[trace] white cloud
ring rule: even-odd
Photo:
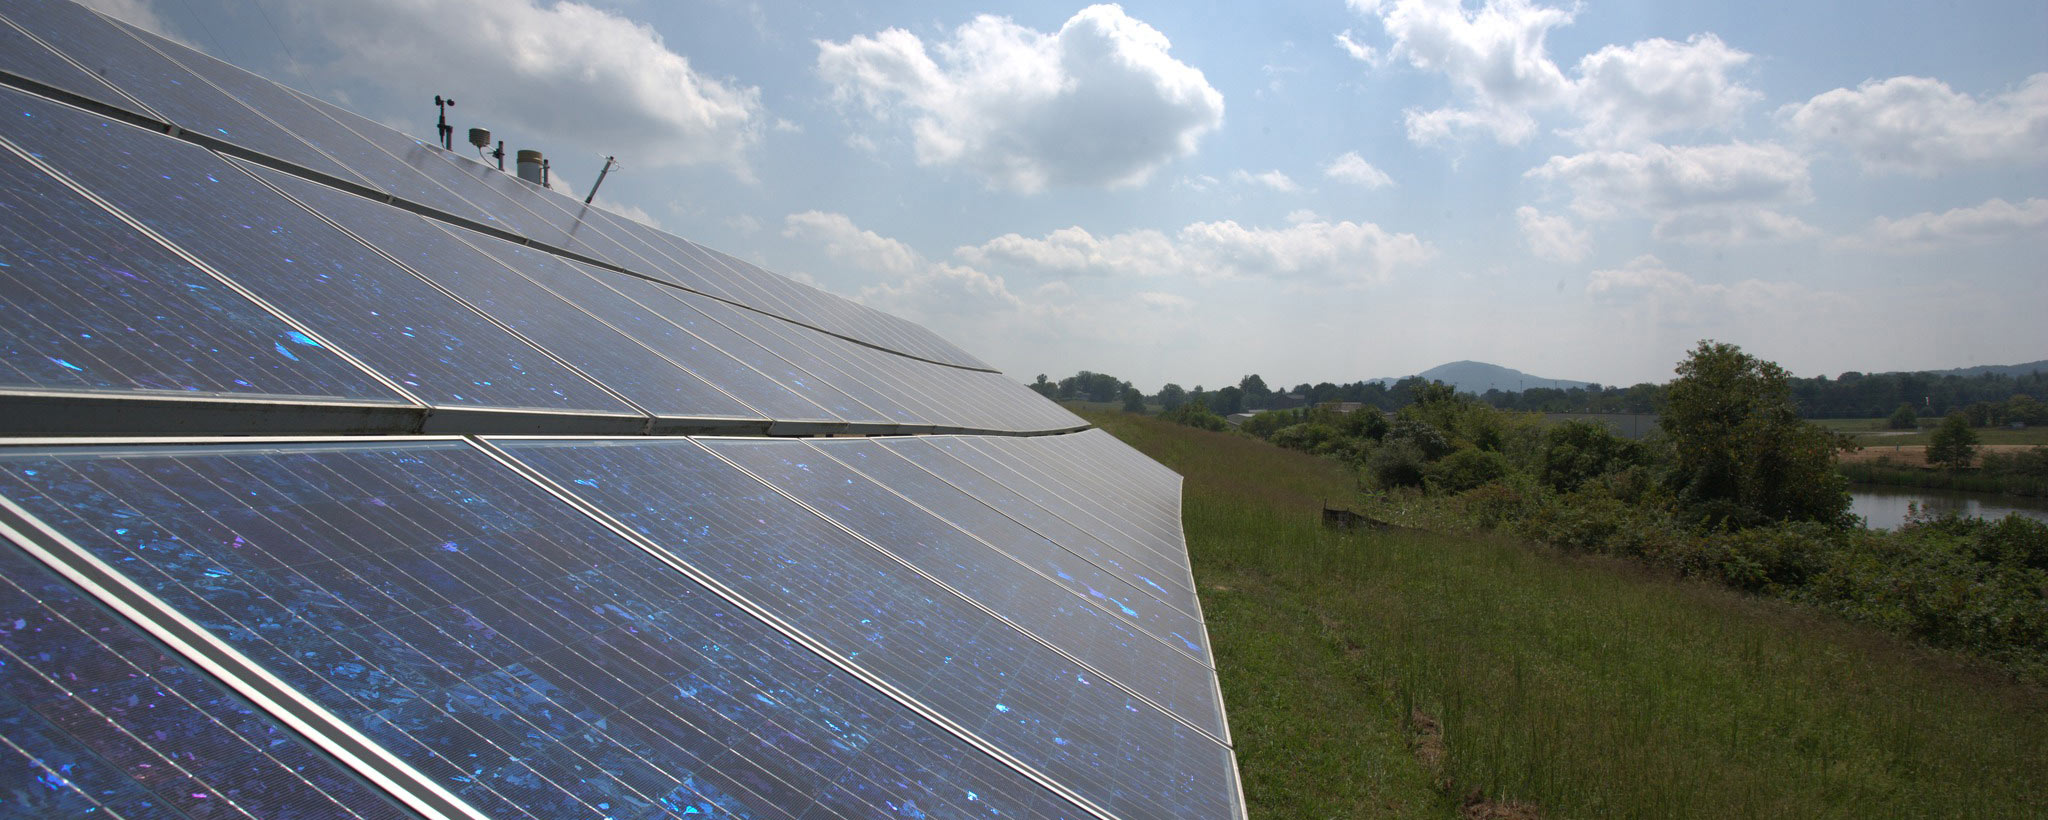
[[[1978,206],[1952,209],[1941,213],[1924,212],[1896,219],[1878,217],[1861,235],[1844,239],[1843,246],[1896,251],[1922,251],[1963,244],[1982,244],[2022,240],[2038,240],[2048,236],[2048,199],[2034,198],[2015,204],[1995,197]]]
[[[1355,152],[1347,152],[1334,160],[1324,168],[1324,175],[1332,180],[1360,186],[1370,190],[1393,185],[1393,180],[1383,171],[1372,165]]]
[[[1522,205],[1515,213],[1526,244],[1531,252],[1540,258],[1565,262],[1577,262],[1583,260],[1590,250],[1590,237],[1587,231],[1577,228],[1567,217],[1546,215],[1536,208]]]
[[[788,215],[785,219],[784,237],[821,243],[834,258],[849,262],[871,271],[897,275],[907,275],[922,266],[923,260],[913,249],[901,242],[859,228],[844,214],[813,211]]]
[[[897,28],[840,42],[819,41],[818,72],[840,100],[860,105],[882,122],[907,113],[920,165],[965,167],[994,187],[1031,192],[1050,186],[1124,186],[1140,184],[1165,163],[1194,154],[1202,136],[1222,125],[1223,97],[1198,70],[1171,57],[1167,36],[1112,5],[1095,5],[1078,12],[1054,34],[1043,34],[997,16],[983,15],[954,30],[952,38],[929,47],[915,35]]]
[[[1730,76],[1751,58],[1710,33],[1694,35],[1683,42],[1654,38],[1624,46],[1611,44],[1581,59],[1571,77],[1548,55],[1546,40],[1551,30],[1572,23],[1579,7],[1548,7],[1529,0],[1485,0],[1474,10],[1457,0],[1351,0],[1353,10],[1378,20],[1392,44],[1382,53],[1345,31],[1336,41],[1349,54],[1376,67],[1393,58],[1448,79],[1461,104],[1426,110],[1418,108],[1403,112],[1410,140],[1426,144],[1472,132],[1488,133],[1501,144],[1519,144],[1537,133],[1539,114],[1558,110],[1576,119],[1577,124],[1561,132],[1586,146],[1611,146],[1635,144],[1666,133],[1731,127],[1760,95]]]
[[[1671,147],[1652,144],[1633,151],[1617,150],[1594,151],[1571,156],[1556,156],[1525,174],[1530,178],[1563,185],[1573,191],[1572,210],[1586,219],[1609,220],[1645,215],[1656,221],[1655,235],[1661,239],[1710,244],[1789,239],[1813,235],[1812,227],[1775,209],[1812,200],[1808,161],[1797,153],[1776,144],[1735,142],[1721,145]]]
[[[2048,156],[2048,73],[2036,73],[2015,89],[1976,100],[1935,79],[1907,76],[1864,82],[1854,90],[1839,88],[1816,96],[1807,102],[1782,107],[1778,114],[1791,131],[1810,141],[1841,143],[1870,170],[1925,175],[1968,165],[2035,165]]]
[[[1818,311],[1841,307],[1845,301],[1836,293],[1818,291],[1793,282],[1746,279],[1731,284],[1701,283],[1686,274],[1672,269],[1654,255],[1642,255],[1618,269],[1593,270],[1585,291],[1597,300],[1611,305],[1630,306],[1654,314],[1661,325],[1686,327],[1702,325],[1755,327],[1764,326],[1780,317],[1798,315],[1812,316]]]
[[[767,119],[757,89],[701,75],[653,29],[611,12],[567,0],[543,6],[532,0],[322,0],[290,7],[299,20],[339,47],[344,56],[328,70],[338,75],[360,77],[398,92],[415,93],[422,78],[430,78],[458,98],[469,121],[489,123],[499,129],[575,140],[589,150],[615,154],[640,167],[724,165],[744,177],[748,172],[747,152],[758,142]],[[473,82],[451,81],[451,66]]]
[[[1747,63],[1751,55],[1728,46],[1713,34],[1691,36],[1684,44],[1662,38],[1641,41],[1629,46],[1608,45],[1578,62],[1572,108],[1584,124],[1564,133],[1585,145],[1626,145],[1640,143],[1664,133],[1727,128],[1738,121],[1744,109],[1763,95],[1732,80],[1729,73]]]
[[[1352,0],[1351,7],[1362,14],[1376,15],[1392,42],[1385,57],[1404,60],[1412,67],[1445,75],[1470,107],[1406,111],[1409,137],[1420,144],[1435,141],[1465,130],[1487,131],[1504,144],[1518,143],[1534,133],[1536,125],[1530,111],[1562,102],[1571,84],[1546,53],[1545,39],[1549,30],[1571,22],[1573,11],[1540,6],[1524,0],[1486,0],[1478,10],[1467,11],[1459,0],[1395,0],[1388,2]],[[1342,37],[1338,43],[1354,56],[1370,61],[1376,54],[1350,37]]]
[[[1181,295],[1159,291],[1139,291],[1133,295],[1138,302],[1159,309],[1183,311],[1193,307],[1193,301]]]
[[[1290,282],[1363,286],[1385,282],[1399,269],[1431,258],[1436,250],[1412,234],[1391,234],[1373,223],[1331,222],[1303,213],[1304,220],[1282,228],[1248,228],[1234,221],[1191,223],[1170,236],[1160,231],[1141,230],[1099,237],[1078,226],[1062,229],[1037,239],[1011,234],[956,250],[956,256],[973,264],[1010,264],[1042,272],[1141,277],[1187,277],[1195,280],[1260,279]]]
[[[150,0],[78,0],[82,5],[128,24],[202,52],[209,50],[179,34],[156,12]]]
[[[1286,174],[1276,169],[1258,173],[1253,173],[1240,169],[1232,174],[1233,180],[1242,184],[1256,184],[1279,192],[1290,193],[1300,191],[1299,186]]]

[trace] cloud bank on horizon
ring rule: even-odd
[[[936,3],[791,9],[743,0],[675,7],[622,0],[313,0],[292,4],[242,0],[91,0],[88,4],[395,125],[426,133],[419,98],[442,92],[461,100],[460,118],[549,150],[566,180],[594,179],[599,154],[626,160],[604,197],[615,209],[928,325],[1021,379],[1089,368],[1156,385],[1219,384],[1256,371],[1273,384],[1378,377],[1465,358],[1609,384],[1661,379],[1697,338],[1730,340],[1805,374],[2038,360],[2048,348],[2048,152],[2048,7],[2015,1],[1950,9],[1872,5],[1846,37],[1836,11],[1734,2],[1708,7],[1596,0],[1353,0],[1287,9],[1191,9],[1162,1],[1076,6],[991,1],[973,11]]]

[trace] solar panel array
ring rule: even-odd
[[[1244,813],[1224,707],[1179,523],[1180,477],[920,327],[508,175],[63,0],[5,0],[0,7],[0,729],[0,817],[976,817],[1234,817]]]

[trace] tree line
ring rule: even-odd
[[[1850,371],[1836,377],[1784,378],[1796,412],[1803,418],[1936,418],[1959,412],[1975,427],[2001,426],[2013,422],[2048,426],[2048,372],[2038,371],[2016,377],[2000,373],[1965,376],[1921,372],[1866,374]],[[1190,389],[1171,382],[1149,396],[1128,381],[1106,374],[1083,371],[1055,382],[1042,373],[1030,387],[1050,399],[1121,403],[1126,410],[1141,411],[1149,404],[1168,412],[1194,402],[1220,417],[1247,411],[1290,409],[1351,401],[1392,413],[1413,403],[1430,382],[1413,376],[1387,384],[1377,381],[1304,383],[1276,391],[1258,374],[1245,375],[1238,383],[1211,390],[1199,384]],[[1627,387],[1595,385],[1565,389],[1541,387],[1515,391],[1492,389],[1472,397],[1498,409],[1529,412],[1655,413],[1667,404],[1669,385],[1641,383]]]

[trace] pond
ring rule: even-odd
[[[1872,528],[1891,529],[1903,522],[1910,505],[1917,504],[1920,510],[1939,513],[1953,511],[1961,515],[1997,519],[2014,512],[2043,521],[2048,521],[2048,499],[2033,498],[1944,490],[1868,485],[1851,486],[1852,514],[1863,517]]]

